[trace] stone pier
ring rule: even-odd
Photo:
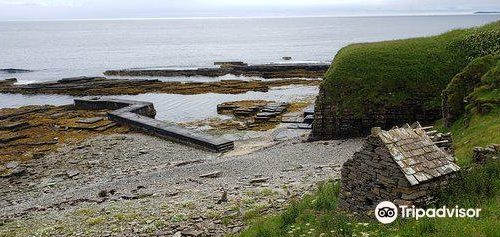
[[[80,109],[90,110],[113,109],[115,110],[108,113],[109,119],[120,124],[126,125],[141,131],[172,141],[193,146],[198,148],[215,152],[225,152],[234,149],[234,142],[225,139],[213,137],[213,136],[196,132],[177,126],[169,124],[165,122],[154,119],[156,112],[153,103],[127,100],[111,99],[94,98],[92,99],[75,99],[75,108]]]

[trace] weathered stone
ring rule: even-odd
[[[342,174],[339,207],[341,211],[349,212],[361,216],[371,216],[376,205],[383,201],[392,201],[396,203],[420,206],[424,206],[434,201],[433,191],[448,183],[448,180],[456,177],[452,174],[459,169],[449,155],[445,153],[432,142],[421,127],[413,128],[407,125],[402,128],[397,128],[387,131],[380,129],[374,129],[372,135],[368,137],[361,150],[355,153],[352,158],[345,162],[341,170]],[[412,151],[406,153],[401,151]]]
[[[13,169],[17,168],[20,164],[21,163],[14,161],[10,161],[12,162],[9,162],[4,166],[8,169]]]
[[[164,77],[183,76],[201,76],[214,77],[223,76],[229,74],[235,75],[252,76],[267,78],[291,78],[295,77],[306,78],[321,78],[330,66],[330,64],[316,63],[275,64],[246,65],[242,62],[236,66],[232,63],[229,64],[221,62],[221,67],[217,68],[204,68],[180,70],[167,70],[163,69],[159,70],[115,70],[107,71],[103,74],[108,75],[133,76],[160,76]]]
[[[77,170],[68,170],[70,171],[66,171],[68,172],[66,173],[69,178],[75,177],[76,176],[80,174],[81,173]]]
[[[250,180],[250,182],[251,184],[262,183],[266,182],[271,178],[267,177],[262,177],[264,178],[257,178]]]
[[[14,122],[16,123],[12,123],[4,125],[0,125],[0,130],[4,130],[17,131],[27,128],[31,126],[29,123],[25,122]]]
[[[83,120],[77,120],[76,123],[88,124],[92,124],[103,120],[105,119],[102,117],[96,117],[92,118],[88,118]]]
[[[177,232],[172,236],[175,237],[182,237],[182,232],[179,231]]]
[[[228,200],[228,192],[225,190],[224,190],[222,195],[221,197],[217,202],[217,204],[221,204],[227,202]]]
[[[135,101],[112,99],[105,99],[96,98],[92,99],[75,99],[75,107],[81,109],[97,110],[102,109],[116,109],[108,114],[109,119],[118,123],[130,126],[139,130],[170,140],[186,144],[216,152],[225,152],[234,149],[234,142],[222,138],[218,138],[205,134],[191,131],[181,127],[173,125],[160,121],[154,119],[156,112],[152,103]]]
[[[200,231],[189,230],[185,230],[181,232],[182,236],[190,236],[197,237],[202,235],[203,233]]]
[[[0,138],[0,143],[7,143],[12,142],[18,140],[24,139],[29,137],[30,136],[26,135],[22,134],[24,135],[12,135],[4,138]]]
[[[474,155],[474,160],[476,163],[483,164],[490,160],[498,159],[500,156],[500,145],[496,144],[493,144],[486,147],[476,147],[473,149]]]
[[[3,173],[0,177],[5,178],[7,178],[15,176],[20,176],[24,174],[27,170],[25,167],[17,167],[13,169],[9,169]]]
[[[208,174],[203,174],[198,177],[202,178],[214,178],[221,177],[219,176],[223,173],[219,171],[214,171],[216,172],[206,173]]]
[[[201,159],[195,159],[197,160],[193,160],[179,161],[172,164],[172,165],[176,167],[178,167],[194,164],[201,163],[205,162]]]

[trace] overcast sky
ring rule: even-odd
[[[0,0],[0,20],[29,19],[70,19],[93,18],[136,18],[218,16],[268,16],[343,15],[404,14],[438,12],[444,13],[461,12],[471,12],[479,10],[500,10],[500,0],[372,0]]]

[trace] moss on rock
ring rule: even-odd
[[[464,112],[465,106],[464,99],[478,87],[481,85],[483,76],[500,60],[500,55],[493,56],[492,54],[487,56],[481,57],[474,60],[468,65],[467,65],[463,71],[455,76],[447,87],[443,92],[443,118],[444,124],[447,128]],[[485,78],[492,77],[489,76]]]

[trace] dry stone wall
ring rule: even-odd
[[[389,149],[387,145],[379,136],[371,135],[366,140],[360,151],[355,153],[351,159],[344,163],[341,172],[341,185],[339,207],[340,211],[360,217],[373,217],[375,208],[381,201],[390,201],[398,205],[424,207],[436,201],[437,191],[455,177],[458,166],[446,162],[446,155],[429,161],[427,155],[441,153],[436,150],[441,148],[434,147],[434,151],[428,150],[428,153],[415,156],[413,151],[417,151],[421,149],[418,145],[406,144],[400,140],[393,144],[403,144],[399,147]],[[403,148],[413,147],[417,148],[409,152],[410,158],[399,154],[395,157],[395,149]],[[399,134],[405,134],[407,130],[399,130]],[[435,173],[435,176],[427,176],[427,173]],[[440,162],[441,167],[435,165]],[[453,170],[444,170],[449,168],[450,166]],[[424,176],[419,174],[425,172]]]
[[[432,124],[441,117],[441,111],[439,108],[430,110],[423,107],[424,98],[420,101],[407,101],[403,106],[371,105],[365,105],[365,112],[360,116],[356,116],[352,110],[348,109],[341,109],[340,103],[336,100],[323,89],[321,89],[316,101],[313,128],[311,136],[311,140],[324,140],[340,138],[356,137],[360,137],[368,135],[372,127],[380,127],[383,129],[389,129],[394,126],[398,126],[416,121],[420,121],[423,125]]]

